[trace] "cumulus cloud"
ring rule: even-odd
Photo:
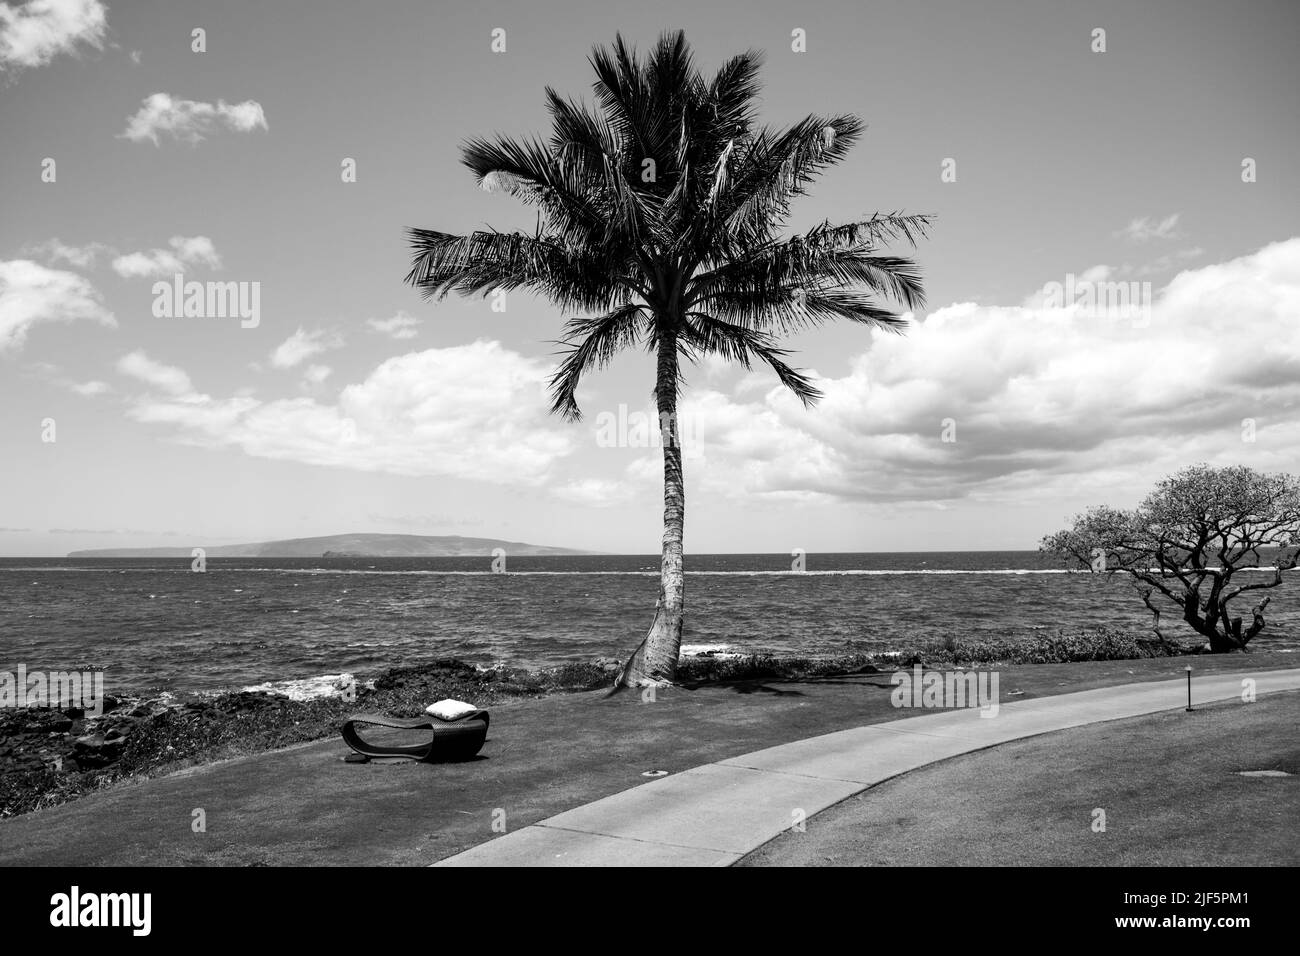
[[[185,271],[189,265],[203,265],[220,270],[222,263],[211,240],[203,236],[188,237],[174,236],[169,241],[169,249],[156,248],[151,250],[131,253],[116,257],[111,264],[114,271],[124,278],[157,277],[174,275]]]
[[[0,1],[0,72],[44,65],[61,53],[75,54],[82,47],[102,48],[107,28],[107,11],[101,0],[29,0],[15,4]]]
[[[42,378],[62,388],[84,397],[93,397],[111,392],[111,386],[100,380],[79,381],[64,374],[59,366],[53,363],[37,361],[29,363],[28,368]]]
[[[110,392],[112,389],[107,383],[97,380],[93,380],[82,383],[72,382],[67,385],[76,394],[86,397],[92,397]]]
[[[310,357],[332,349],[337,349],[343,345],[343,339],[338,334],[321,330],[308,331],[300,327],[296,332],[273,350],[269,359],[272,366],[279,369],[286,369],[295,367]]]
[[[216,398],[198,393],[179,369],[161,371],[138,359],[127,372],[155,387],[153,392],[134,398],[129,413],[136,421],[173,428],[179,441],[200,446],[239,448],[251,456],[411,476],[444,476],[495,483],[540,486],[549,480],[551,467],[573,449],[573,437],[548,416],[546,389],[550,366],[502,348],[497,342],[477,341],[467,345],[412,353],[386,360],[363,381],[343,388],[332,405],[308,397],[263,401],[248,395]]]
[[[394,316],[386,319],[369,318],[366,324],[375,331],[387,335],[396,340],[403,340],[413,338],[418,334],[419,319],[400,309]]]
[[[826,397],[808,411],[768,376],[755,373],[726,388],[706,376],[693,378],[681,408],[693,494],[742,498],[756,507],[807,500],[944,508],[962,500],[1011,504],[1140,493],[1156,479],[1191,462],[1244,463],[1266,470],[1295,470],[1300,444],[1300,237],[1222,263],[1183,271],[1154,293],[1148,310],[1100,311],[1030,299],[1017,305],[952,304],[934,311],[904,336],[878,335],[836,375],[818,377]],[[210,398],[179,382],[133,399],[130,416],[172,430],[179,440],[203,446],[237,448],[253,456],[403,475],[440,476],[541,488],[560,500],[594,506],[637,502],[657,492],[661,466],[659,449],[642,445],[567,461],[576,450],[596,447],[594,417],[582,428],[566,428],[547,415],[550,365],[482,340],[465,346],[416,352],[390,359],[329,403],[306,395],[268,402],[246,394]],[[1114,281],[1115,272],[1100,267],[1085,274],[1094,282]],[[612,462],[623,468],[614,474],[586,470]]]
[[[138,350],[125,355],[119,360],[116,367],[118,372],[142,382],[161,392],[180,398],[195,397],[189,376],[179,368],[162,364],[151,359],[142,351]]]
[[[85,278],[72,272],[49,268],[31,260],[0,261],[0,352],[21,349],[30,330],[39,323],[87,320],[115,328],[117,324],[113,314],[104,306],[97,290]]]
[[[143,100],[140,109],[128,119],[126,128],[119,136],[135,142],[149,141],[160,146],[160,137],[169,136],[178,141],[197,144],[210,135],[223,129],[247,133],[259,128],[267,130],[268,126],[262,106],[253,99],[231,105],[220,99],[216,104],[198,101],[174,98],[166,93],[154,93]]]
[[[747,400],[708,389],[689,393],[682,412],[705,426],[699,439],[706,465],[695,473],[718,494],[865,501],[949,501],[965,498],[1011,501],[1091,487],[1143,487],[1161,475],[1198,459],[1293,471],[1300,449],[1300,239],[1291,239],[1224,263],[1180,273],[1154,297],[1148,317],[1106,314],[1077,307],[949,305],[932,313],[905,336],[876,336],[843,377],[820,379],[826,398],[810,412],[778,387]],[[1242,441],[1246,419],[1255,430],[1254,441]]]
[[[1131,220],[1125,228],[1116,232],[1115,236],[1139,242],[1143,242],[1155,239],[1168,239],[1181,237],[1181,233],[1176,230],[1180,215],[1176,213],[1159,220],[1148,217],[1142,217]]]
[[[78,268],[85,269],[94,266],[98,256],[112,251],[110,247],[102,243],[94,242],[79,246],[64,243],[56,237],[46,241],[27,245],[23,251],[28,254],[40,256],[52,264],[65,262]]]

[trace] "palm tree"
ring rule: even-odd
[[[734,56],[708,81],[696,68],[683,32],[664,34],[644,60],[618,36],[612,48],[593,50],[597,112],[546,88],[553,129],[549,140],[473,139],[464,144],[462,160],[486,190],[505,192],[538,208],[537,229],[531,232],[478,231],[466,236],[410,228],[413,266],[405,279],[428,296],[481,295],[524,287],[576,316],[565,324],[564,356],[551,380],[552,411],[570,422],[582,417],[575,393],[585,372],[606,366],[622,350],[640,345],[656,359],[654,395],[661,425],[664,468],[664,519],[660,590],[653,625],[620,672],[616,687],[668,683],[675,677],[682,634],[684,599],[683,538],[685,503],[677,409],[683,362],[715,354],[748,368],[762,362],[808,407],[822,394],[807,375],[785,363],[778,336],[838,318],[897,333],[906,321],[872,297],[881,294],[912,310],[925,301],[921,278],[914,261],[880,251],[892,239],[915,244],[931,217],[887,214],[838,225],[824,222],[804,234],[780,238],[791,204],[823,170],[842,159],[865,129],[854,115],[810,116],[783,131],[755,125],[760,55],[752,51]]]

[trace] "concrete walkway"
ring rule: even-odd
[[[580,866],[601,865],[728,866],[789,828],[795,823],[887,779],[931,763],[1014,740],[1090,724],[1151,714],[1186,707],[1186,681],[1175,680],[1114,686],[1003,705],[995,717],[981,717],[978,709],[951,710],[826,734],[703,765],[566,811],[438,862],[438,866]],[[1193,704],[1237,698],[1243,693],[1242,674],[1196,676],[1193,686]],[[1258,694],[1300,689],[1300,668],[1252,674]]]

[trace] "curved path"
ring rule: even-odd
[[[612,865],[727,866],[808,817],[889,778],[941,760],[1019,739],[1085,725],[1184,708],[1187,702],[1186,682],[1178,680],[1115,686],[1003,705],[994,716],[982,717],[977,709],[951,710],[827,734],[696,767],[575,808],[440,861],[437,866],[569,866]],[[1239,698],[1244,690],[1241,673],[1196,677],[1192,704]],[[1257,694],[1300,689],[1300,668],[1251,674]]]

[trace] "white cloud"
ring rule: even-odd
[[[602,508],[628,504],[637,496],[638,488],[626,481],[595,478],[581,478],[570,480],[554,488],[551,493],[558,499],[581,506]]]
[[[418,333],[420,320],[403,310],[399,310],[392,318],[382,319],[369,318],[366,323],[375,331],[388,335],[394,339],[399,340],[414,338]]]
[[[126,128],[119,136],[137,142],[150,141],[159,146],[161,136],[170,136],[176,140],[196,144],[222,128],[240,132],[249,132],[258,128],[267,130],[268,126],[262,106],[251,100],[231,105],[220,100],[215,104],[183,99],[175,99],[167,93],[155,93],[144,99],[139,110],[128,119]]]
[[[270,357],[271,365],[279,369],[286,369],[295,367],[310,357],[343,346],[343,340],[338,334],[319,330],[307,331],[300,327],[295,333],[273,350]]]
[[[111,247],[99,242],[92,242],[82,246],[75,246],[64,243],[56,237],[41,243],[28,244],[23,251],[32,255],[39,255],[51,264],[65,262],[82,269],[92,267],[99,255],[111,252]]]
[[[28,363],[28,368],[42,378],[58,386],[69,390],[84,397],[93,397],[111,392],[112,388],[107,383],[97,380],[80,382],[63,374],[59,366],[48,362],[38,361]]]
[[[170,396],[145,395],[134,402],[129,413],[136,421],[174,427],[181,442],[209,447],[237,447],[251,456],[411,476],[444,476],[502,484],[541,486],[549,479],[552,465],[573,450],[573,435],[547,414],[549,365],[508,351],[497,342],[477,341],[468,345],[410,353],[384,361],[363,382],[344,387],[333,405],[307,397],[264,401],[246,395],[220,399],[198,394],[178,377],[166,376],[172,387],[164,388],[164,376],[153,369],[137,368],[135,376],[170,391]]]
[[[819,407],[807,411],[769,376],[747,376],[728,390],[696,377],[682,406],[692,493],[743,498],[755,505],[816,500],[941,508],[961,500],[1031,506],[1034,502],[1135,497],[1157,478],[1191,462],[1244,463],[1266,470],[1295,470],[1300,444],[1300,237],[1224,263],[1182,271],[1154,296],[1149,316],[1085,314],[1079,306],[953,304],[933,312],[905,336],[875,335],[840,375],[818,379],[826,395]],[[136,420],[174,428],[179,440],[203,446],[237,448],[253,456],[404,475],[435,476],[546,488],[560,500],[596,506],[638,501],[661,480],[658,449],[630,449],[633,460],[617,474],[593,474],[586,466],[620,460],[616,455],[585,455],[559,474],[554,466],[594,440],[549,418],[546,386],[552,363],[522,356],[482,340],[466,346],[415,352],[389,360],[329,403],[305,395],[271,402],[241,393],[218,399],[186,390],[138,398],[129,412]],[[943,442],[944,419],[953,419],[956,441]],[[1254,421],[1255,442],[1242,441],[1244,419]],[[1088,271],[1094,281],[1110,281],[1111,269]]]
[[[155,249],[118,256],[112,263],[112,268],[122,277],[129,278],[169,276],[184,272],[188,266],[199,264],[220,270],[222,263],[211,240],[203,236],[188,237],[174,236],[169,241],[170,249]]]
[[[321,384],[333,373],[330,367],[322,365],[311,365],[304,371],[304,378],[307,383],[314,384]]]
[[[1114,236],[1126,238],[1133,241],[1144,242],[1153,239],[1164,239],[1177,238],[1182,235],[1177,230],[1177,226],[1180,216],[1176,213],[1157,221],[1149,217],[1142,217],[1131,220],[1125,228],[1115,233]]]
[[[118,372],[143,382],[164,393],[181,398],[193,396],[193,390],[191,382],[187,374],[179,368],[158,363],[151,359],[142,351],[137,350],[120,358],[116,366]]]
[[[71,272],[48,268],[31,260],[0,261],[0,352],[22,348],[29,330],[38,323],[90,320],[106,326],[116,327],[114,316],[103,304],[97,290],[83,277]]]
[[[1294,470],[1300,448],[1300,237],[1225,263],[1181,272],[1155,297],[1148,322],[1061,308],[956,304],[937,310],[905,336],[877,335],[843,377],[820,379],[826,398],[809,412],[778,386],[747,400],[709,390],[688,392],[682,414],[702,423],[700,441],[705,461],[691,473],[716,493],[746,497],[931,502],[966,498],[1018,501],[1094,488],[1139,488],[1191,461],[1246,463],[1265,469]],[[953,419],[956,441],[942,441],[944,419]],[[1245,419],[1255,422],[1255,441],[1242,441]]]
[[[81,45],[101,49],[107,29],[107,11],[101,0],[29,0],[20,4],[0,3],[0,71],[45,65],[58,55],[64,53],[76,53]]]

